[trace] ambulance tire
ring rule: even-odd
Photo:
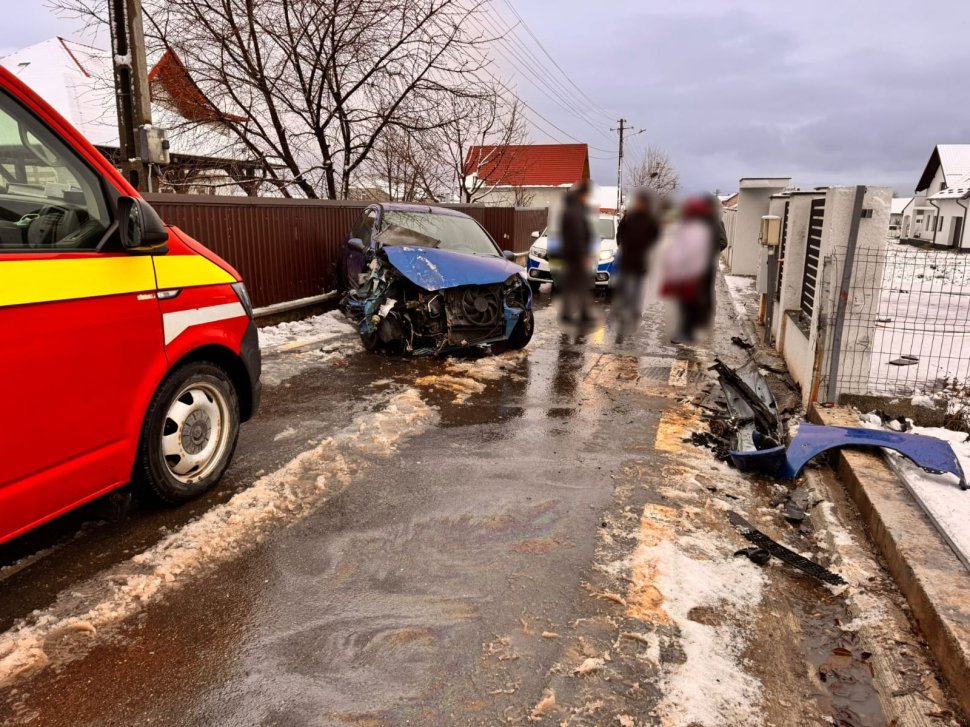
[[[171,372],[158,389],[146,414],[133,473],[133,484],[150,499],[165,505],[178,505],[200,496],[218,482],[230,463],[237,443],[240,426],[240,410],[238,394],[228,374],[216,364],[202,361],[188,363]]]

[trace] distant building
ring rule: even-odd
[[[255,171],[261,168],[227,128],[225,123],[245,118],[225,113],[216,108],[193,80],[180,60],[172,51],[168,51],[151,68],[149,76],[153,123],[166,130],[170,145],[171,164],[162,167],[162,190],[201,194],[256,194],[260,183]],[[23,80],[83,134],[114,164],[119,165],[119,146],[114,86],[109,51],[57,37],[14,52],[0,59],[0,64]]]
[[[718,198],[723,208],[732,208],[737,206],[739,195],[738,191],[731,194],[719,194]]]
[[[902,211],[901,228],[901,238],[929,242],[942,246],[959,248],[970,247],[970,238],[964,243],[965,223],[970,195],[970,144],[948,144],[935,147],[915,189],[915,195]]]
[[[464,166],[464,174],[474,183],[483,182],[474,201],[493,206],[555,207],[567,189],[577,182],[590,177],[588,148],[586,144],[551,144],[547,145],[478,146],[470,147]]]
[[[891,203],[889,228],[890,236],[897,238],[901,236],[903,220],[905,211],[912,201],[913,197],[894,197]]]

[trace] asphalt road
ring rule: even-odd
[[[707,451],[682,443],[686,428],[702,426],[684,403],[702,390],[712,350],[669,345],[659,306],[650,307],[637,334],[618,343],[606,304],[599,304],[604,320],[582,331],[560,328],[543,295],[534,340],[524,352],[501,351],[445,360],[384,358],[362,352],[352,330],[329,315],[266,352],[266,398],[257,418],[244,427],[234,463],[220,487],[198,502],[176,510],[157,510],[116,498],[94,504],[0,549],[0,723],[48,725],[184,725],[761,724],[796,710],[805,725],[842,713],[845,724],[886,724],[873,681],[859,670],[842,696],[820,686],[810,674],[844,638],[834,623],[851,618],[844,604],[823,588],[731,558],[737,543],[717,519],[705,520],[712,499],[749,512],[768,505],[771,489],[725,473]],[[736,331],[730,307],[721,311],[715,345],[740,361],[725,339]],[[726,591],[709,595],[688,580],[699,562]],[[682,562],[687,583],[662,580],[657,567],[676,572]]]

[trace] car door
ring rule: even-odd
[[[372,237],[377,216],[377,207],[368,207],[360,216],[352,229],[350,237],[362,239],[366,251],[370,249],[372,242]],[[346,272],[347,276],[346,284],[348,289],[356,288],[359,284],[359,277],[363,270],[367,253],[357,250],[345,245]]]
[[[128,480],[140,427],[131,425],[145,377],[164,361],[163,338],[152,257],[125,254],[111,224],[117,195],[98,171],[64,141],[42,117],[10,93],[0,90],[0,220],[6,222],[0,244],[0,541]]]

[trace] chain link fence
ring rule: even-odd
[[[891,397],[933,396],[941,393],[948,398],[967,398],[970,394],[970,256],[949,251],[917,248],[891,241],[883,248],[856,251],[844,322],[838,379],[840,392]]]

